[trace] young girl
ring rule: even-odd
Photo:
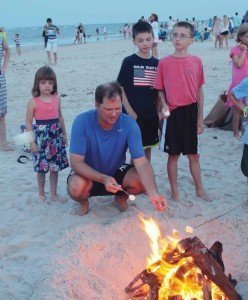
[[[152,56],[156,58],[158,58],[158,53],[157,46],[159,38],[158,33],[159,29],[158,22],[158,18],[157,14],[153,13],[150,17],[150,23],[152,27],[153,31],[154,41],[152,47]]]
[[[34,169],[37,174],[37,179],[40,198],[45,199],[45,176],[48,171],[50,171],[50,184],[51,200],[56,201],[64,201],[58,197],[57,193],[58,171],[68,167],[68,161],[65,147],[67,144],[67,137],[59,100],[57,96],[57,82],[55,73],[50,67],[46,66],[41,68],[36,72],[32,92],[33,97],[28,103],[26,117],[26,131],[32,131],[33,118],[35,119],[34,134],[34,141],[29,144],[33,155]]]
[[[240,26],[237,32],[237,38],[236,40],[239,44],[233,47],[230,52],[230,57],[232,60],[232,81],[228,89],[228,93],[236,86],[246,77],[248,77],[248,51],[247,53],[248,45],[248,25],[247,23]],[[239,126],[240,112],[235,106],[233,109],[233,124],[232,122],[233,127],[234,137],[240,139],[239,130]],[[227,105],[230,107],[234,105],[229,97],[228,98]]]

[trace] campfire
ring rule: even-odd
[[[147,260],[147,267],[131,281],[125,290],[129,295],[130,299],[170,300],[234,300],[241,299],[240,295],[235,291],[236,280],[232,278],[230,274],[227,277],[224,272],[224,264],[222,260],[222,244],[218,241],[213,244],[209,250],[197,237],[187,238],[180,240],[176,230],[174,236],[170,236],[162,240],[158,224],[152,219],[146,220],[141,217],[142,224],[145,231],[149,237],[152,251],[151,255]]]

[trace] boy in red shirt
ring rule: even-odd
[[[199,162],[199,155],[197,152],[198,141],[197,134],[203,133],[203,102],[204,98],[203,89],[204,80],[203,67],[200,58],[188,54],[188,47],[193,43],[194,29],[190,23],[186,22],[179,22],[173,26],[172,37],[172,42],[175,49],[174,53],[162,59],[159,63],[156,77],[154,87],[159,90],[159,96],[162,106],[162,114],[163,118],[169,118],[164,121],[162,139],[161,145],[164,151],[168,153],[167,171],[171,187],[171,196],[173,200],[179,201],[179,192],[177,182],[177,164],[181,153],[188,156],[190,171],[194,181],[197,196],[205,200],[210,200],[203,187],[201,179],[201,174]]]

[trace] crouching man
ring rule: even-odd
[[[88,213],[89,209],[89,204],[88,199],[92,196],[102,196],[115,194],[115,202],[116,206],[120,211],[124,211],[128,208],[127,201],[128,196],[121,190],[124,189],[128,194],[137,195],[146,192],[150,199],[156,210],[161,211],[166,209],[167,205],[167,201],[165,197],[158,192],[152,167],[146,158],[143,150],[140,130],[136,122],[129,116],[122,113],[122,93],[120,85],[116,82],[111,82],[98,86],[95,92],[95,109],[82,113],[76,117],[72,126],[70,148],[70,162],[73,173],[69,175],[67,187],[70,197],[81,204],[81,214],[84,215]],[[129,149],[134,165],[129,165],[125,163],[127,149]]]

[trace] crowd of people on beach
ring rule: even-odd
[[[115,195],[114,203],[121,212],[128,210],[128,197],[146,193],[156,210],[165,211],[168,205],[167,198],[158,191],[151,162],[151,149],[160,143],[160,149],[168,154],[167,170],[171,191],[170,198],[174,201],[180,201],[180,196],[177,179],[179,158],[181,154],[186,155],[189,161],[189,170],[194,181],[196,197],[208,201],[212,200],[205,190],[202,183],[198,149],[198,135],[204,132],[203,113],[204,99],[203,86],[205,82],[202,62],[200,58],[189,54],[188,49],[195,40],[196,31],[199,27],[195,19],[182,21],[175,20],[170,16],[166,29],[173,46],[172,54],[158,60],[157,45],[159,37],[158,15],[153,12],[147,20],[143,17],[131,27],[131,31],[133,42],[137,49],[135,53],[124,58],[118,75],[109,82],[99,85],[95,91],[95,109],[79,114],[75,119],[72,126],[69,151],[71,171],[67,180],[68,195],[80,204],[80,212],[83,216],[89,212],[89,198],[93,196]],[[50,65],[57,63],[57,36],[60,32],[58,27],[54,25],[51,18],[47,18],[44,30],[44,41],[49,65],[39,68],[35,75],[32,90],[32,97],[28,102],[26,116],[26,132],[29,136],[29,146],[37,178],[39,199],[46,201],[45,184],[46,173],[50,173],[50,195],[52,201],[65,201],[57,195],[58,172],[70,166],[66,151],[68,140],[59,98],[56,74]],[[231,49],[230,55],[233,65],[232,82],[227,92],[227,105],[235,107],[233,128],[235,137],[240,138],[238,123],[240,115],[248,116],[248,22],[248,18],[239,23],[237,12],[233,21],[233,32],[238,44]],[[0,151],[14,150],[7,141],[5,119],[7,111],[7,92],[5,76],[10,56],[10,52],[5,35],[0,33],[0,60],[1,64],[0,85]],[[224,15],[221,21],[216,16],[209,21],[208,30],[220,35],[220,44],[224,42],[231,32],[229,19]],[[248,166],[248,123],[245,119],[243,136],[244,148],[242,162]],[[75,39],[79,44],[85,42],[85,33],[83,24],[79,22]],[[126,152],[128,148],[131,156],[130,162],[126,163]],[[20,48],[19,34],[15,36],[16,46]],[[127,32],[130,28],[125,25]]]

